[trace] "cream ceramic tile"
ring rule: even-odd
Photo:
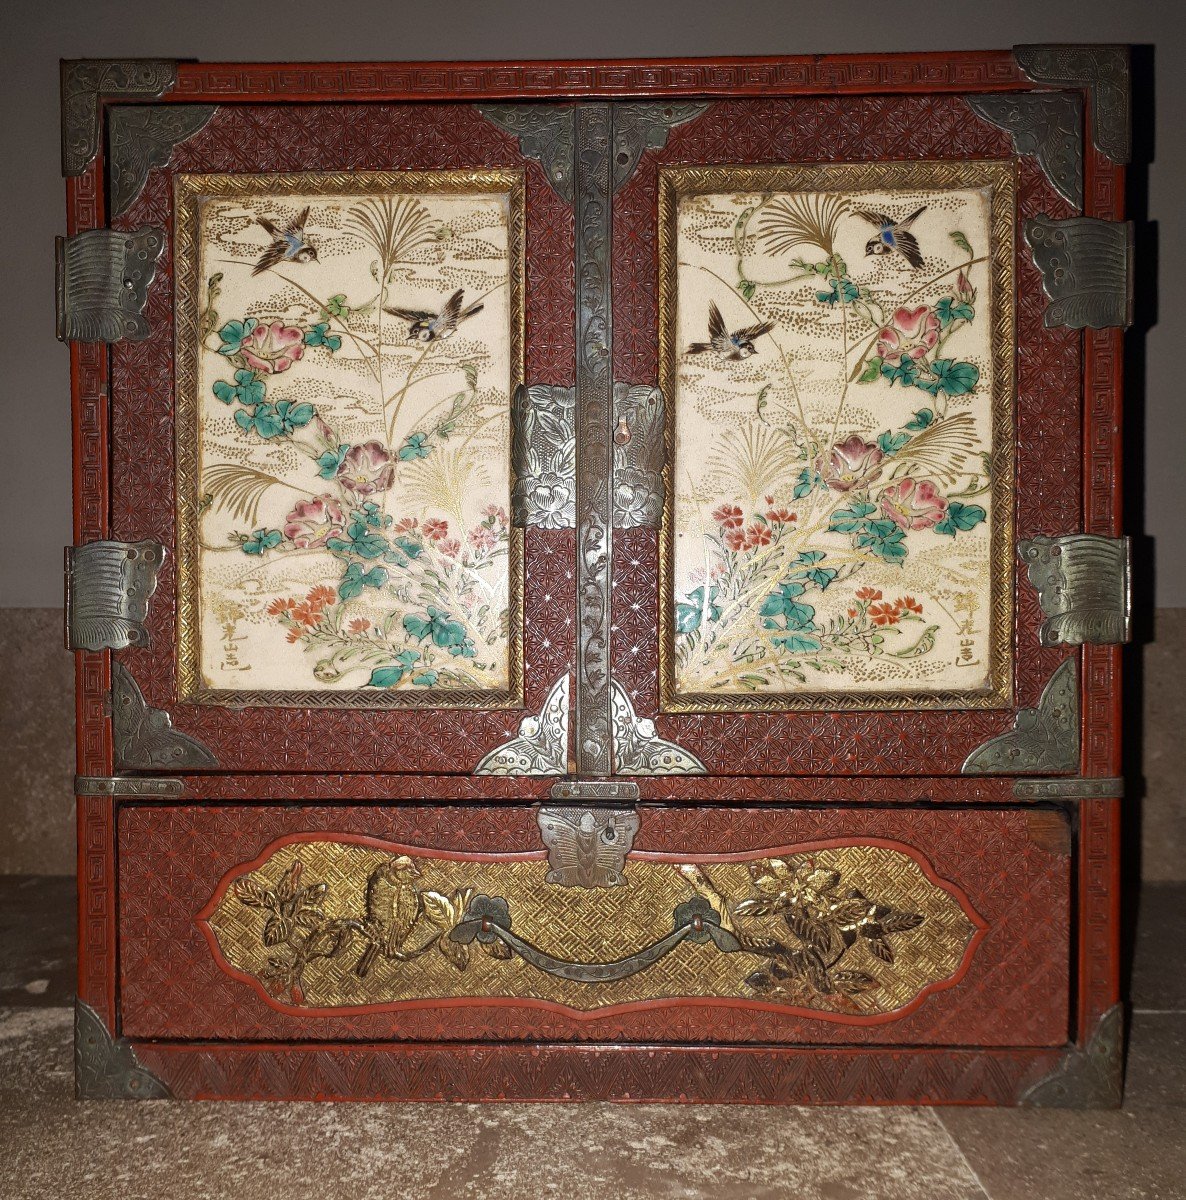
[[[947,702],[956,696],[1000,697],[1007,669],[1011,464],[1011,175],[971,164],[873,164],[856,167],[712,169],[708,181],[694,171],[669,173],[671,215],[664,319],[675,450],[670,525],[674,692],[691,697],[865,697]]]
[[[179,184],[179,295],[180,496],[184,544],[182,627],[183,686],[188,692],[352,694],[355,701],[386,695],[499,697],[513,688],[517,553],[507,519],[510,503],[510,401],[520,374],[520,181],[513,173],[438,173],[397,176],[184,177]]]

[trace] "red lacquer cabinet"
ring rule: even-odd
[[[1119,1100],[1122,1035],[1118,987],[1119,644],[1128,638],[1128,562],[1119,509],[1121,347],[1132,296],[1122,180],[1130,146],[1126,50],[1051,45],[988,53],[634,62],[253,65],[91,60],[63,63],[63,150],[69,230],[58,246],[58,326],[72,357],[76,542],[67,554],[68,640],[78,659],[79,979],[77,1070],[79,1095],[206,1098],[581,1099],[852,1103],[1108,1104]]]

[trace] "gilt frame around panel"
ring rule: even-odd
[[[1016,166],[1009,160],[925,160],[921,161],[765,166],[708,165],[659,169],[658,228],[659,300],[659,386],[666,399],[663,476],[665,493],[659,548],[659,677],[661,711],[712,713],[752,711],[887,710],[899,711],[1009,708],[1013,702],[1014,531],[1015,503],[1014,463],[1016,308],[1014,276],[1016,257]],[[674,473],[678,295],[677,240],[678,200],[687,195],[785,190],[837,191],[946,187],[991,187],[991,274],[993,294],[992,497],[994,518],[990,544],[991,608],[989,687],[976,691],[902,691],[891,694],[869,692],[726,695],[682,693],[676,691],[674,641]]]
[[[387,192],[428,192],[451,195],[496,191],[509,191],[508,257],[510,262],[510,397],[523,384],[525,327],[524,281],[525,259],[525,187],[523,171],[507,169],[234,175],[177,175],[174,182],[173,252],[175,288],[174,311],[175,328],[177,633],[176,659],[178,700],[199,704],[306,708],[493,709],[522,707],[524,686],[523,607],[524,544],[522,528],[511,528],[509,546],[509,688],[495,690],[427,689],[412,691],[350,689],[339,691],[293,690],[234,691],[203,686],[199,664],[198,467],[197,336],[195,324],[201,309],[197,236],[199,199],[208,196],[379,194]],[[508,444],[511,492],[514,487],[512,450]]]

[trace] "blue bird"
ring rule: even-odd
[[[255,265],[252,274],[257,275],[282,262],[300,262],[318,261],[315,247],[305,237],[305,227],[311,209],[307,206],[281,230],[267,218],[257,217],[257,221],[271,237],[271,243]]]
[[[738,361],[756,354],[755,339],[770,332],[774,327],[774,323],[767,321],[730,332],[715,302],[710,301],[708,321],[709,342],[692,342],[687,349],[688,354],[697,354],[711,351],[718,354],[723,360]]]
[[[856,210],[855,215],[878,227],[880,232],[866,243],[866,256],[891,254],[897,251],[915,269],[923,267],[923,258],[917,239],[909,231],[912,224],[927,208],[925,204],[901,221],[884,213],[861,210]]]

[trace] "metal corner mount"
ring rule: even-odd
[[[515,524],[520,527],[535,526],[552,529],[575,527],[575,388],[535,385],[518,387],[514,399],[513,457],[515,481],[512,497]]]
[[[550,185],[556,193],[569,203],[574,200],[575,180],[576,111],[573,105],[538,103],[526,104],[503,103],[477,105],[478,111],[503,131],[517,138],[522,155],[536,160],[542,167]]]
[[[1020,774],[1065,772],[1078,770],[1080,754],[1080,716],[1077,660],[1069,658],[1058,667],[1044,689],[1036,708],[1023,708],[1017,712],[1013,729],[987,741],[968,756],[962,767],[963,774]]]
[[[684,775],[702,775],[708,773],[699,759],[675,743],[658,738],[653,720],[638,717],[629,696],[615,680],[612,685],[613,753],[615,774],[649,776]]]
[[[152,540],[137,542],[98,541],[66,548],[66,577],[65,600],[67,648],[73,650],[121,649],[148,643],[148,633],[144,624],[150,599],[156,589],[158,572],[165,558],[165,548]]]
[[[94,1009],[76,998],[75,1005],[75,1083],[76,1099],[83,1100],[138,1099],[147,1100],[173,1099],[169,1087],[140,1063],[130,1042],[125,1037],[113,1038]]]
[[[173,728],[169,713],[148,706],[139,687],[129,671],[120,662],[112,662],[112,716],[115,762],[117,770],[147,770],[169,768],[210,768],[218,766],[215,757],[200,741]]]
[[[978,116],[1010,134],[1015,152],[1033,156],[1053,187],[1078,210],[1083,208],[1083,187],[1082,103],[1078,94],[1067,92],[1035,92],[1031,93],[1004,93],[966,97],[967,103]]]
[[[1014,55],[1022,71],[1034,82],[1083,88],[1090,96],[1092,137],[1095,147],[1115,163],[1128,163],[1131,156],[1131,95],[1129,50],[1126,45],[1030,45],[1014,47]]]
[[[200,131],[209,121],[217,109],[211,105],[120,105],[112,108],[109,120],[109,139],[110,216],[114,218],[122,214],[138,196],[151,169],[167,164],[175,147]]]
[[[1042,646],[1127,643],[1131,636],[1130,541],[1127,537],[1111,538],[1083,533],[1054,537],[1038,536],[1018,543],[1018,556],[1027,566],[1027,577],[1038,593],[1040,607],[1047,618],[1038,632]]]
[[[56,268],[57,337],[64,341],[115,342],[121,340],[140,341],[152,332],[144,313],[148,290],[166,240],[162,231],[148,225],[129,232],[100,229],[86,230],[71,237],[56,239]]]
[[[662,394],[656,386],[615,383],[613,389],[615,427],[614,436],[613,519],[615,528],[658,527],[662,514],[664,494],[662,475],[664,456],[664,407]]]
[[[1068,1050],[1052,1073],[1030,1087],[1019,1099],[1020,1106],[1071,1109],[1119,1107],[1122,1099],[1123,1085],[1124,1020],[1122,1004],[1117,1003],[1104,1012],[1085,1047]]]
[[[569,677],[565,674],[550,690],[539,715],[529,715],[520,722],[518,735],[487,753],[474,768],[474,775],[533,776],[564,775],[568,773],[569,713]]]
[[[147,59],[134,60],[63,60],[61,67],[62,169],[64,176],[81,175],[98,152],[100,137],[100,98],[134,97],[141,99],[158,99],[175,86],[177,78],[177,62],[173,60]]]
[[[708,101],[642,101],[638,102],[621,102],[615,105],[613,117],[613,192],[617,190],[630,179],[646,149],[661,149],[666,145],[671,129],[695,119],[709,107]]]
[[[565,887],[606,888],[626,885],[625,860],[639,828],[640,820],[637,811],[570,807],[544,806],[538,810],[537,821],[543,841],[548,850],[549,869],[545,881]]]
[[[1082,217],[1054,220],[1044,214],[1026,221],[1023,229],[1034,262],[1042,274],[1043,289],[1050,300],[1042,320],[1047,329],[1062,326],[1074,329],[1130,326],[1133,319],[1133,222]]]

